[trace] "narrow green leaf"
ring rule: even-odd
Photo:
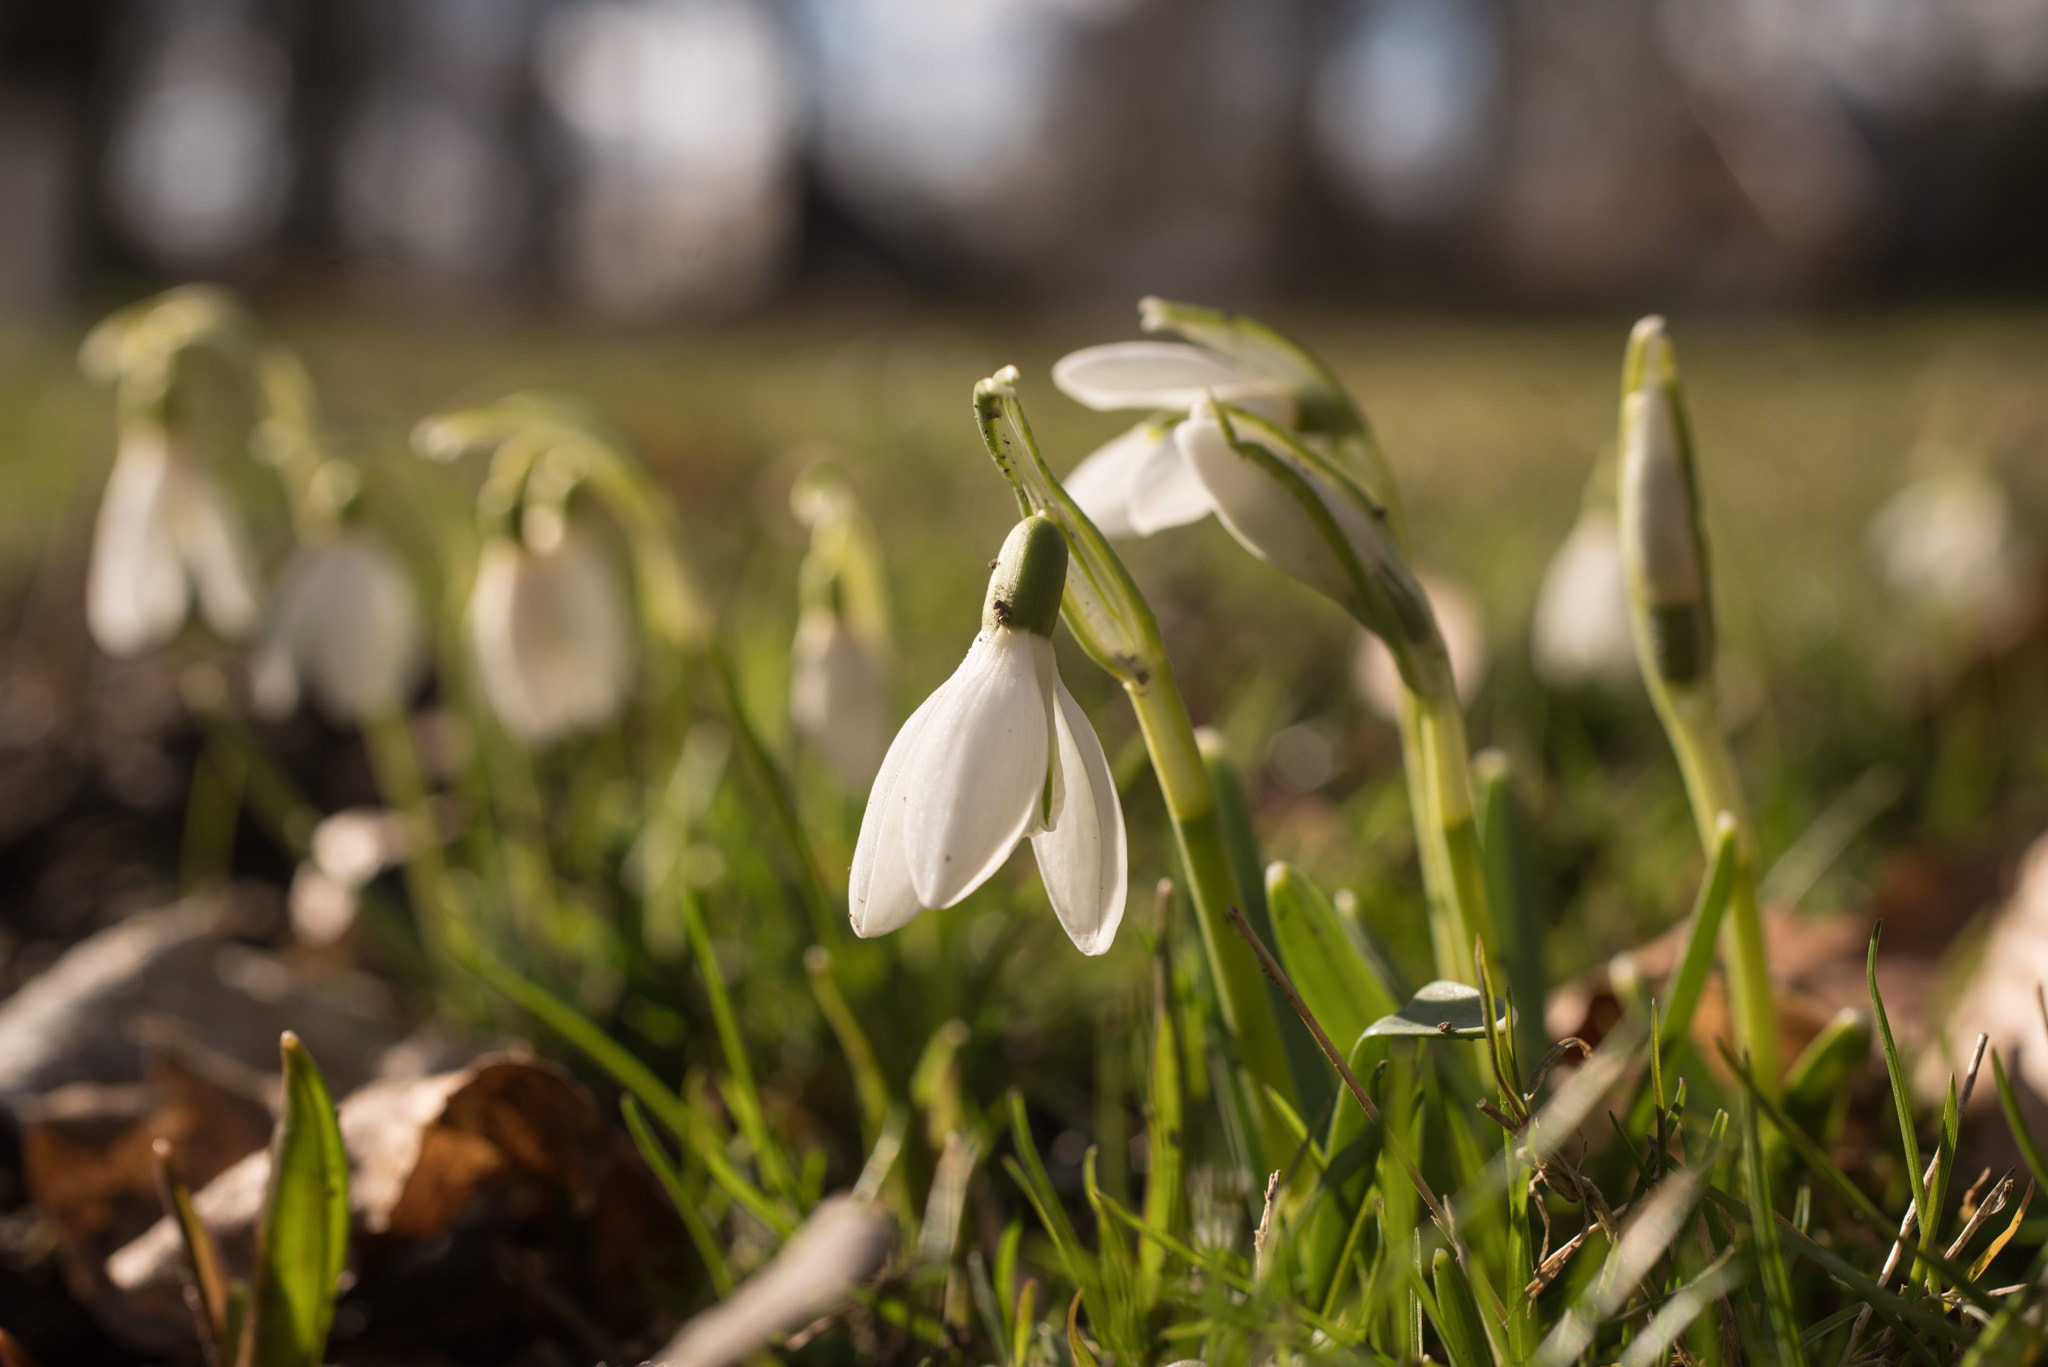
[[[272,1144],[269,1184],[258,1236],[252,1315],[243,1345],[244,1367],[321,1367],[340,1279],[346,1262],[349,1236],[348,1165],[334,1105],[316,1065],[294,1034],[286,1031],[281,1040],[283,1083],[282,1113]]]
[[[1148,1163],[1143,1212],[1149,1224],[1171,1231],[1178,1227],[1181,1204],[1185,1121],[1180,1049],[1172,1008],[1169,973],[1162,934],[1161,953],[1155,956],[1153,968],[1154,1030],[1151,1071],[1148,1085],[1147,1128]],[[1165,1251],[1163,1245],[1145,1239],[1139,1249],[1140,1299],[1148,1310],[1158,1302]]]
[[[1866,961],[1866,980],[1890,1081],[1899,1130],[1905,1154],[1907,1175],[1914,1205],[1924,1230],[1928,1217],[1928,1194],[1924,1182],[1924,1170],[1910,1105],[1910,1092],[1875,976],[1875,967],[1882,924],[1881,919],[1873,928]]]
[[[1075,1367],[1099,1367],[1098,1361],[1085,1343],[1078,1326],[1078,1318],[1083,1302],[1082,1294],[1077,1292],[1070,1303],[1066,1324],[1067,1342]]]
[[[1739,1285],[1742,1279],[1742,1267],[1732,1262],[1734,1249],[1725,1251],[1697,1276],[1683,1286],[1668,1299],[1644,1329],[1629,1343],[1620,1360],[1619,1367],[1653,1367],[1712,1303]]]
[[[1308,878],[1290,864],[1276,861],[1265,870],[1265,889],[1278,955],[1291,981],[1332,1040],[1345,1051],[1370,1024],[1398,1009],[1398,1001],[1347,937],[1333,907]]]
[[[1860,1064],[1868,1057],[1873,1036],[1870,1016],[1858,1009],[1844,1007],[1798,1057],[1787,1075],[1783,1100],[1786,1113],[1809,1132],[1825,1139],[1826,1123]]]
[[[1732,896],[1739,867],[1739,831],[1735,819],[1724,811],[1717,820],[1708,871],[1698,893],[1690,918],[1686,941],[1668,985],[1659,1039],[1668,1047],[1672,1042],[1686,1038],[1714,957],[1719,927]]]
[[[2022,1115],[2016,1095],[1996,1051],[1992,1051],[1993,1072],[2002,1110],[2010,1130],[2037,1187],[2048,1191],[2048,1167],[2033,1136]]]
[[[1451,1359],[1451,1367],[1494,1367],[1494,1359],[1472,1290],[1466,1277],[1449,1250],[1437,1249],[1432,1264],[1437,1329]]]
[[[1475,756],[1472,765],[1475,805],[1489,901],[1496,929],[1504,939],[1499,957],[1506,969],[1508,989],[1515,998],[1526,1003],[1543,1003],[1548,997],[1548,982],[1543,953],[1543,923],[1525,815],[1515,794],[1512,761],[1500,749],[1488,749]],[[1540,1010],[1523,1015],[1515,1042],[1516,1052],[1524,1058],[1539,1058],[1548,1042]]]
[[[160,1138],[152,1145],[160,1202],[179,1233],[186,1258],[187,1301],[210,1367],[232,1367],[239,1344],[228,1334],[227,1313],[228,1289],[215,1243],[196,1212],[189,1188],[172,1167],[170,1141]]]
[[[633,1143],[671,1201],[704,1265],[718,1295],[722,1297],[730,1293],[735,1283],[721,1248],[705,1220],[698,1201],[692,1199],[681,1176],[653,1133],[638,1100],[630,1092],[620,1098],[621,1110]]]
[[[1790,1281],[1778,1235],[1778,1223],[1772,1199],[1768,1169],[1754,1100],[1748,1100],[1742,1108],[1744,1166],[1752,1228],[1752,1246],[1781,1359],[1786,1367],[1803,1367],[1804,1361]]]

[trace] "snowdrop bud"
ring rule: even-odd
[[[289,714],[297,705],[301,692],[309,689],[322,712],[337,723],[357,724],[400,710],[421,675],[426,647],[425,628],[413,585],[394,555],[382,544],[353,532],[299,548],[279,581],[270,624],[250,664],[257,710],[273,718]]]
[[[1539,591],[1531,631],[1531,660],[1538,676],[1554,688],[1567,689],[1595,683],[1619,686],[1634,677],[1636,671],[1627,581],[1619,534],[1612,514],[1604,509],[1589,509],[1583,513],[1548,565]]]
[[[630,684],[632,641],[625,597],[614,568],[598,543],[572,529],[555,547],[540,553],[502,536],[486,544],[470,605],[470,629],[483,686],[494,712],[515,737],[530,746],[543,746],[570,732],[600,727],[616,713]]]
[[[1019,522],[1005,540],[989,582],[983,616],[983,631],[992,631],[1000,627],[1018,628],[1049,640],[1058,619],[1067,568],[1068,550],[1064,534],[1050,518],[1038,514]]]
[[[814,606],[802,610],[792,650],[791,716],[798,733],[821,753],[851,789],[873,780],[887,746],[888,709],[881,669],[868,646],[839,613],[828,607]]]
[[[1447,649],[1460,705],[1468,705],[1485,679],[1488,662],[1484,625],[1476,602],[1464,589],[1439,577],[1419,575]],[[1402,690],[1401,678],[1394,658],[1378,636],[1361,631],[1353,663],[1353,683],[1358,696],[1387,721],[1398,719]]]
[[[1660,317],[1639,322],[1630,343],[1634,384],[1623,397],[1621,427],[1620,522],[1624,559],[1638,610],[1638,628],[1647,633],[1647,654],[1663,680],[1683,684],[1699,679],[1710,672],[1713,642],[1707,575],[1688,440],[1678,408],[1675,368]]]
[[[196,587],[202,613],[215,632],[233,640],[253,629],[259,614],[255,571],[231,506],[206,472],[173,446],[161,422],[138,417],[123,424],[119,449],[99,508],[87,584],[87,623],[95,639],[110,655],[127,656],[164,644],[182,627]]]

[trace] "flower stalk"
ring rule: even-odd
[[[1721,814],[1732,816],[1737,830],[1737,869],[1722,934],[1738,1048],[1750,1054],[1759,1086],[1775,1096],[1780,1080],[1776,1016],[1756,894],[1756,842],[1752,824],[1717,713],[1711,581],[1693,459],[1693,442],[1672,350],[1661,317],[1644,318],[1632,332],[1624,362],[1620,424],[1619,518],[1639,666],[1681,770],[1703,848],[1711,857]]]
[[[1051,474],[1034,439],[1015,390],[1016,368],[1006,367],[974,388],[975,418],[990,456],[1015,491],[1021,510],[1050,517],[1064,532],[1072,554],[1062,597],[1062,614],[1070,631],[1092,659],[1123,686],[1135,714],[1174,830],[1224,1023],[1236,1044],[1239,1062],[1253,1079],[1291,1102],[1297,1094],[1278,1023],[1257,962],[1229,930],[1228,912],[1243,901],[1229,858],[1222,825],[1194,729],[1152,611],[1107,540]],[[1267,1114],[1262,1138],[1269,1151],[1282,1152],[1287,1140],[1279,1118]]]

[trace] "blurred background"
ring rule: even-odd
[[[333,280],[419,299],[540,301],[609,321],[731,317],[824,287],[892,287],[951,298],[1124,299],[1140,292],[1558,305],[1812,304],[2037,291],[2048,281],[2048,4],[2041,0],[76,0],[0,2],[0,310],[58,312],[138,279]]]

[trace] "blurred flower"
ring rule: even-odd
[[[1636,674],[1626,574],[1617,527],[1611,512],[1599,508],[1585,510],[1548,565],[1539,591],[1531,631],[1531,659],[1538,676],[1553,688],[1568,689],[1590,684],[1623,685]]]
[[[791,716],[800,735],[819,750],[849,787],[856,788],[874,778],[887,744],[887,701],[879,663],[853,628],[829,607],[806,607],[801,613],[792,649]]]
[[[382,872],[404,861],[409,849],[405,822],[398,813],[376,807],[347,808],[324,819],[315,827],[310,842],[310,858],[301,861],[293,879],[288,900],[294,935],[302,943],[317,947],[334,943],[351,927],[357,911],[359,890]]]
[[[123,657],[163,644],[183,626],[195,587],[206,622],[221,636],[232,639],[252,631],[259,617],[257,576],[232,507],[208,473],[172,443],[161,423],[133,418],[123,425],[119,448],[98,512],[87,583],[87,621],[93,637],[107,653]]]
[[[791,509],[812,531],[811,544],[799,572],[800,616],[792,650],[791,715],[798,734],[819,750],[851,789],[871,782],[887,748],[889,719],[885,673],[890,641],[887,603],[879,551],[851,486],[832,464],[820,462],[807,469],[792,486]]]
[[[322,712],[336,722],[357,724],[402,708],[424,665],[425,631],[413,585],[395,556],[383,544],[358,533],[344,533],[296,550],[278,583],[269,626],[250,663],[257,710],[277,718],[297,708],[302,690],[309,689]]]
[[[1891,591],[1929,618],[1974,643],[1998,641],[2023,622],[2034,605],[2040,568],[2034,549],[2026,542],[2004,487],[1984,469],[1955,466],[1918,480],[1895,493],[1873,516],[1866,531],[1866,545]]]
[[[600,727],[619,710],[630,682],[632,643],[625,596],[614,567],[596,541],[568,530],[541,550],[501,535],[485,546],[470,606],[470,630],[485,693],[495,713],[511,733],[528,746],[541,747],[570,732]]]
[[[1057,674],[1050,636],[1059,611],[1067,558],[1064,536],[1050,519],[1035,514],[1012,530],[991,580],[980,633],[959,669],[906,722],[889,749],[869,798],[851,872],[848,904],[855,933],[866,938],[898,929],[923,910],[954,906],[995,873],[1021,838],[1029,837],[1053,908],[1076,946],[1091,956],[1108,950],[1123,915],[1129,866],[1120,803],[1102,747],[1089,722]]]
[[[1484,681],[1489,661],[1483,621],[1475,600],[1464,589],[1440,577],[1425,573],[1418,575],[1444,639],[1460,705],[1468,705]],[[1402,687],[1398,668],[1386,645],[1371,632],[1360,632],[1353,658],[1353,685],[1358,696],[1383,718],[1398,719]]]
[[[1053,368],[1052,380],[1066,395],[1097,411],[1148,409],[1183,413],[1207,397],[1225,399],[1284,422],[1291,414],[1285,384],[1221,353],[1186,343],[1138,341],[1090,347],[1063,357]],[[1146,535],[1193,522],[1214,511],[1214,502],[1173,439],[1177,417],[1151,418],[1090,454],[1063,482],[1069,494],[1106,536]]]

